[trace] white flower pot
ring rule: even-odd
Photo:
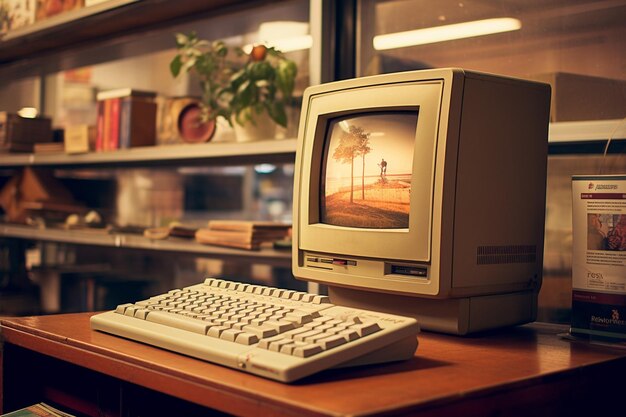
[[[239,142],[248,142],[262,140],[269,140],[275,138],[277,125],[265,112],[254,117],[254,122],[246,122],[243,126],[239,125],[233,118],[233,123],[236,139]]]

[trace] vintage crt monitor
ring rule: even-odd
[[[311,87],[305,91],[300,123],[294,182],[294,213],[293,272],[296,278],[327,285],[332,303],[418,317],[423,329],[462,334],[533,321],[536,317],[538,292],[541,287],[550,88],[545,84],[457,69],[439,69],[382,75],[337,82]]]

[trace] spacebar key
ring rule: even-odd
[[[146,317],[146,321],[152,322],[165,325],[183,330],[189,331],[194,333],[203,334],[203,335],[207,333],[209,325],[199,320],[170,313],[159,311],[150,311]]]

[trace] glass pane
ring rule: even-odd
[[[361,57],[359,69],[361,75],[411,69],[445,67],[459,67],[515,76],[528,77],[544,73],[564,72],[618,79],[625,79],[626,50],[624,46],[626,1],[602,2],[590,0],[548,0],[489,2],[469,0],[454,1],[414,0],[377,1],[364,0],[362,4],[361,37]],[[406,38],[405,46],[400,46],[400,41]]]
[[[432,68],[456,67],[549,82],[553,89],[551,116],[551,140],[570,141],[565,154],[549,156],[548,167],[544,279],[539,301],[539,320],[569,323],[571,310],[571,256],[572,227],[571,175],[626,173],[626,154],[613,151],[605,158],[601,154],[606,138],[623,139],[626,126],[626,32],[626,1],[560,0],[510,0],[504,1],[450,0],[362,0],[360,4],[359,41],[357,73],[363,75]],[[590,141],[598,139],[591,155],[583,145]],[[587,138],[583,132],[591,132]]]

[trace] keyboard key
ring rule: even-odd
[[[225,330],[220,334],[219,338],[223,340],[234,342],[239,334],[243,333],[242,331],[230,328],[226,330]]]
[[[243,331],[257,335],[258,337],[262,339],[277,335],[278,331],[273,328],[265,326],[260,326],[251,324],[243,327]]]
[[[206,334],[211,337],[219,338],[222,333],[227,330],[229,330],[229,328],[225,326],[219,325],[214,325],[216,326],[211,326]]]
[[[360,324],[351,326],[350,329],[356,331],[359,335],[361,337],[369,335],[381,330],[382,330],[378,323],[366,323],[364,324]]]
[[[135,311],[134,316],[135,318],[139,318],[140,319],[145,320],[147,315],[150,311],[151,310],[139,308]]]
[[[306,312],[298,311],[294,311],[285,315],[284,320],[291,321],[298,324],[304,324],[312,321],[314,317],[310,314]]]
[[[280,298],[285,299],[291,299],[291,296],[296,292],[292,290],[285,290],[280,296]]]
[[[312,303],[317,304],[327,304],[331,303],[330,298],[327,296],[319,295],[315,295],[313,298]]]
[[[290,344],[293,344],[293,340],[285,338],[276,341],[272,341],[269,345],[269,350],[272,351],[276,352],[280,352],[283,346]]]
[[[126,308],[133,306],[133,304],[129,303],[124,304],[118,305],[115,311],[115,312],[120,314],[124,314]]]
[[[307,294],[303,294],[301,298],[301,301],[308,302],[313,302],[314,298],[315,300],[315,295],[313,294],[305,293]]]
[[[132,317],[134,317],[134,313],[140,308],[138,307],[133,305],[126,308],[124,312],[124,315]]]
[[[304,341],[308,338],[322,333],[322,331],[313,329],[309,331],[297,334],[293,336],[293,339],[297,341]]]
[[[310,331],[311,329],[303,327],[302,327],[292,330],[288,331],[284,333],[283,332],[283,336],[291,338],[294,338],[296,335]]]
[[[300,301],[303,297],[303,296],[307,294],[300,292],[295,292],[291,294],[290,298],[291,300]]]
[[[337,335],[333,335],[335,336],[331,336],[317,340],[316,343],[320,345],[323,349],[323,350],[327,350],[341,345],[347,343],[348,341],[345,337]]]
[[[167,312],[155,311],[151,311],[146,315],[146,320],[148,321],[166,325],[201,334],[206,334],[209,327],[206,322],[199,320],[178,315]]]
[[[360,338],[359,334],[357,332],[353,330],[344,330],[337,333],[336,334],[345,338],[349,341],[353,341],[356,340]]]
[[[247,345],[251,345],[259,342],[259,339],[257,335],[249,333],[244,332],[240,332],[237,336],[235,340],[236,343]]]
[[[292,355],[299,357],[304,357],[303,358],[312,356],[323,351],[322,347],[316,344],[308,344],[304,346],[298,346],[293,349]]]
[[[295,324],[293,322],[281,320],[277,321],[269,320],[264,323],[264,326],[271,328],[274,328],[278,333],[282,333],[296,328]]]
[[[316,343],[320,340],[328,338],[328,337],[332,335],[329,334],[324,332],[321,332],[321,333],[311,336],[305,338],[303,341],[311,343]]]
[[[270,337],[263,339],[261,339],[258,343],[257,347],[261,348],[262,349],[269,349],[270,344],[274,342],[275,341],[284,340],[284,338],[281,334],[276,336]]]
[[[280,348],[280,353],[283,353],[288,355],[292,355],[294,349],[298,346],[297,342],[294,341],[290,343],[282,345]],[[301,345],[299,346],[305,345],[307,344],[300,341]]]

